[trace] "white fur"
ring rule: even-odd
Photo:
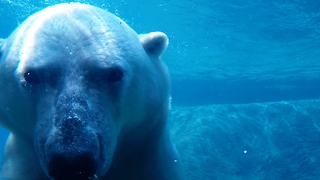
[[[154,32],[138,36],[125,22],[111,14],[93,6],[76,3],[70,4],[61,4],[49,7],[31,16],[5,41],[0,40],[1,53],[0,70],[0,124],[12,132],[6,144],[0,177],[12,179],[49,179],[48,162],[56,151],[72,154],[77,147],[81,151],[92,151],[98,164],[95,174],[100,179],[170,179],[181,179],[178,155],[171,141],[167,131],[166,124],[169,107],[169,81],[167,69],[160,58],[168,43],[166,35],[160,32]],[[123,78],[116,82],[105,82],[106,76],[112,76],[107,72],[118,67],[123,74]],[[41,79],[33,85],[25,76],[28,72]],[[64,144],[63,138],[69,140],[71,144]]]

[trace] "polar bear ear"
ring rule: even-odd
[[[168,38],[164,33],[160,32],[150,32],[152,33],[144,34],[140,34],[139,36],[140,42],[147,53],[148,55],[159,56],[157,57],[161,56],[161,55],[167,47],[168,43]]]

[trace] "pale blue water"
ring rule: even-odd
[[[259,103],[297,100],[320,99],[320,0],[293,0],[205,0],[113,0],[105,1],[99,0],[78,1],[98,6],[108,10],[123,19],[140,34],[152,31],[163,31],[170,37],[170,44],[163,58],[168,66],[172,81],[172,89],[173,107],[182,106],[196,106],[218,104],[246,104],[229,111],[230,114],[250,103]],[[281,163],[268,165],[279,166],[278,172],[265,164],[258,171],[271,172],[265,179],[296,178],[315,179],[320,176],[320,170],[305,162],[310,158],[310,162],[320,162],[317,155],[320,151],[320,131],[317,127],[320,123],[320,112],[311,102],[309,106],[317,109],[312,111],[300,109],[296,116],[290,116],[283,110],[284,104],[279,105],[278,112],[266,113],[270,121],[274,120],[280,132],[284,132],[281,125],[281,121],[301,120],[300,124],[294,126],[302,126],[302,130],[290,130],[286,137],[291,142],[299,142],[310,139],[314,142],[302,147],[295,146],[297,153],[289,153],[290,148],[283,146],[270,150],[281,160],[281,156],[273,151],[289,151],[283,156],[288,159],[294,157],[288,164],[295,162],[300,168],[293,169],[301,175],[290,176],[294,171],[289,166],[287,171],[283,170],[286,164]],[[27,17],[33,13],[47,6],[65,1],[43,0],[39,1],[33,0],[26,1],[20,0],[0,0],[0,38],[6,37]],[[224,169],[214,169],[215,165],[207,169],[233,174],[237,178],[237,171],[233,169],[229,169],[227,164]],[[230,134],[237,137],[246,132],[245,128],[240,130],[234,129]],[[309,114],[313,123],[303,124],[306,118],[301,118],[300,114]],[[238,176],[240,178],[259,179],[263,177],[258,174],[248,176]],[[200,177],[219,178],[219,175],[213,175],[206,171],[209,175]],[[247,117],[259,116],[251,112],[245,112]],[[303,148],[308,152],[300,156],[299,148]],[[203,117],[212,117],[210,113],[203,112]],[[267,134],[261,142],[267,141],[271,144]],[[211,143],[224,143],[212,138]],[[210,135],[215,136],[216,129],[212,130]],[[237,142],[240,140],[231,138],[230,142]],[[233,126],[232,121],[224,126]],[[246,172],[240,168],[244,174],[249,173],[250,169]],[[240,167],[248,167],[238,162]],[[186,111],[185,115],[189,114],[189,109],[180,112]],[[273,116],[280,113],[283,117]],[[213,121],[209,122],[214,124],[210,127],[217,126]],[[307,103],[303,100],[303,105],[307,107]],[[291,133],[296,135],[291,140]],[[261,104],[261,108],[269,106]],[[230,121],[230,117],[223,117]],[[266,167],[273,170],[266,171]],[[236,113],[235,117],[242,116]],[[257,133],[253,136],[260,137]],[[297,135],[302,136],[302,141]],[[212,160],[215,164],[219,162]],[[275,171],[277,175],[272,176]],[[301,132],[306,132],[305,136]],[[233,163],[231,159],[229,163]]]

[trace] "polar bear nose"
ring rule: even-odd
[[[96,168],[96,164],[94,158],[94,156],[90,153],[83,153],[76,155],[72,155],[72,157],[60,154],[56,153],[58,154],[53,154],[49,160],[49,176],[50,176],[55,180],[86,180],[97,179],[97,176],[95,174]]]

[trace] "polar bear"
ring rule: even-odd
[[[182,179],[178,154],[170,139],[167,127],[167,120],[169,105],[169,81],[167,69],[160,58],[168,43],[167,36],[159,31],[141,35],[137,35],[125,22],[108,12],[99,8],[88,5],[76,3],[52,5],[51,6],[31,16],[22,24],[6,39],[0,41],[1,50],[0,71],[0,124],[11,132],[8,138],[4,152],[0,177],[4,179],[42,180],[49,179],[59,180],[122,179],[160,179]]]

